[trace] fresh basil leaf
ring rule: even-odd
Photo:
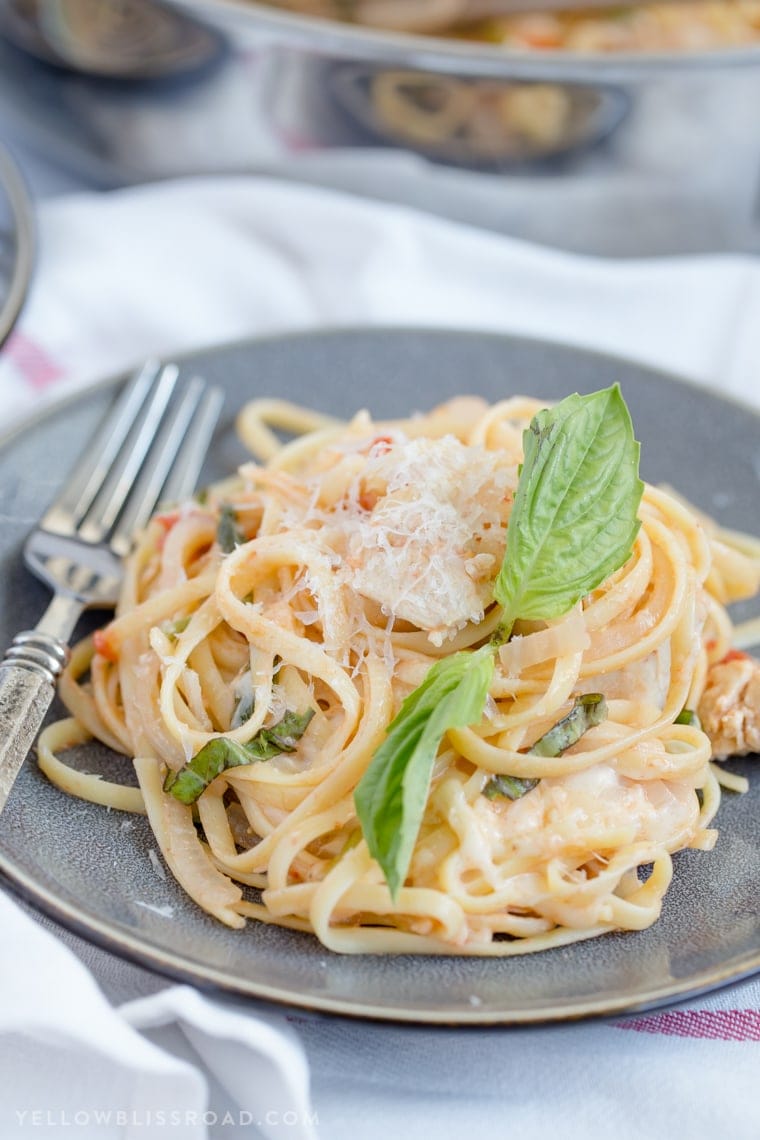
[[[221,505],[217,529],[217,542],[223,553],[229,554],[239,545],[243,544],[246,540],[238,525],[235,508],[230,504]]]
[[[252,694],[247,694],[240,697],[235,707],[230,724],[231,729],[236,729],[246,722],[252,716],[255,706],[255,701]]]
[[[539,411],[524,434],[524,461],[508,526],[505,557],[493,591],[504,612],[497,640],[506,641],[516,619],[536,620],[558,618],[628,560],[640,525],[636,516],[644,486],[638,476],[639,444],[635,441],[630,416],[618,385],[584,396],[573,394],[555,406]]]
[[[294,751],[297,742],[305,731],[314,714],[313,708],[300,714],[289,710],[275,726],[262,729],[245,745],[223,736],[212,739],[186,764],[177,771],[170,771],[164,780],[163,789],[181,803],[194,804],[213,780],[228,769],[270,759],[281,753]]]
[[[162,788],[180,802],[187,804],[195,803],[213,780],[223,772],[235,766],[249,765],[253,762],[251,757],[240,744],[225,737],[219,737],[210,741],[189,761],[180,770],[168,772]]]
[[[236,704],[230,722],[230,728],[235,729],[239,727],[252,716],[255,706],[255,698],[252,675],[249,669],[240,677],[235,686]]]
[[[405,879],[425,809],[434,761],[445,732],[452,727],[463,727],[480,719],[493,675],[495,650],[490,644],[472,653],[461,652],[436,662],[421,685],[404,701],[398,714],[389,726],[387,736],[375,753],[355,792],[356,810],[369,851],[380,865],[394,900]]]

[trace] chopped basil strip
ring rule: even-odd
[[[222,551],[226,554],[230,553],[239,545],[243,544],[246,540],[237,523],[237,516],[234,507],[230,504],[222,504],[217,527],[217,542]]]
[[[181,770],[168,772],[162,788],[181,803],[194,804],[213,780],[228,769],[270,759],[279,754],[294,751],[298,741],[305,731],[314,714],[314,709],[308,709],[301,714],[289,710],[275,726],[261,729],[245,746],[223,736],[210,740]]]
[[[588,729],[601,723],[607,718],[607,704],[604,696],[598,693],[582,694],[577,698],[571,711],[534,743],[529,754],[544,757],[557,757],[577,742]]]
[[[535,787],[539,782],[538,778],[528,779],[505,775],[495,775],[487,783],[483,789],[483,794],[489,799],[494,799],[502,797],[512,800],[517,800]]]
[[[602,694],[592,693],[582,695],[576,699],[573,709],[538,740],[529,751],[528,755],[537,755],[543,757],[557,757],[578,741],[588,729],[601,723],[607,716],[606,700]],[[506,775],[496,775],[490,779],[483,789],[483,793],[487,798],[492,799],[503,796],[512,800],[516,800],[534,788],[540,782],[537,778],[527,779]]]
[[[174,621],[170,621],[163,624],[161,628],[165,635],[171,639],[176,640],[181,633],[186,629],[192,618],[188,615]]]
[[[234,710],[230,727],[234,729],[239,727],[248,720],[252,716],[255,706],[255,702],[253,694],[247,693],[240,697]]]
[[[688,708],[684,708],[675,719],[674,723],[680,725],[691,726],[701,730],[701,722],[696,711]]]

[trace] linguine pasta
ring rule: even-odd
[[[506,532],[523,459],[523,432],[542,404],[522,396],[491,405],[465,396],[405,421],[374,423],[364,411],[345,424],[280,401],[255,401],[242,411],[238,427],[255,460],[201,497],[158,515],[135,541],[115,618],[75,649],[59,690],[72,716],[44,730],[39,759],[48,777],[69,793],[123,810],[146,812],[164,859],[179,884],[205,910],[233,928],[251,918],[314,933],[326,947],[343,952],[415,952],[503,956],[530,952],[619,929],[642,930],[657,919],[672,873],[672,853],[685,848],[711,849],[721,783],[742,787],[714,764],[712,742],[695,715],[714,669],[729,656],[734,632],[725,605],[758,591],[760,545],[706,525],[688,505],[663,490],[645,486],[632,555],[558,619],[518,621],[498,649],[482,715],[477,722],[447,729],[436,754],[422,820],[400,888],[392,891],[364,836],[353,795],[403,702],[426,680],[434,663],[489,644],[501,618],[491,588],[505,554]],[[94,736],[133,762],[140,788],[116,785],[70,769],[59,753]],[[604,715],[541,756],[540,744],[563,734],[579,698],[604,708]]]

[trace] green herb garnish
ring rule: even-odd
[[[545,620],[559,618],[629,559],[640,524],[636,516],[644,486],[638,477],[639,445],[634,438],[630,416],[618,385],[587,396],[571,395],[556,406],[539,411],[524,434],[524,461],[507,530],[506,554],[492,592],[504,610],[497,637],[506,642],[516,620]]]
[[[231,721],[231,728],[235,729],[239,727],[243,724],[252,716],[255,706],[255,699],[252,692],[243,694],[239,699],[235,707]]]
[[[161,628],[165,635],[171,640],[176,640],[182,632],[186,629],[189,624],[191,619],[191,615],[187,615],[173,621],[169,621],[162,624]]]
[[[701,730],[701,723],[698,715],[696,711],[685,707],[678,715],[675,719],[674,723],[680,725],[691,726]]]
[[[492,777],[483,788],[482,794],[491,800],[498,798],[507,798],[511,800],[517,800],[537,786],[539,782],[538,778],[523,778],[499,774]]]
[[[221,505],[217,529],[217,542],[223,553],[229,554],[239,545],[243,544],[246,540],[244,535],[238,526],[235,508],[230,503]]]
[[[597,693],[589,693],[577,697],[571,711],[534,743],[529,754],[545,757],[557,757],[580,740],[581,736],[592,727],[600,724],[607,718],[607,705],[604,695]]]
[[[404,881],[423,816],[435,757],[446,731],[479,721],[488,693],[498,646],[508,640],[516,619],[547,620],[559,618],[629,559],[639,526],[637,514],[643,487],[638,475],[639,444],[634,439],[630,415],[617,385],[586,396],[575,394],[536,415],[524,435],[524,459],[507,531],[506,554],[492,593],[504,612],[492,642],[472,653],[459,653],[435,663],[422,685],[406,699],[355,791],[356,810],[369,850],[380,865],[394,898]]]
[[[571,711],[534,743],[528,754],[543,757],[557,757],[577,742],[588,729],[603,722],[607,715],[606,700],[601,693],[589,693],[577,697]],[[534,788],[539,782],[538,778],[522,778],[506,775],[496,775],[489,780],[482,792],[490,799],[502,796],[515,800]]]
[[[288,711],[278,723],[269,728],[262,728],[247,744],[242,745],[224,736],[212,739],[186,764],[180,770],[169,772],[164,780],[163,789],[184,804],[194,804],[214,779],[230,768],[267,760],[279,754],[294,751],[298,741],[305,731],[314,714],[314,709],[308,709],[301,713]]]
[[[472,653],[462,652],[436,662],[421,685],[407,697],[355,791],[355,802],[364,837],[371,853],[381,866],[394,898],[403,883],[425,809],[434,760],[444,734],[449,728],[466,726],[480,717],[494,671],[494,652],[488,645]]]

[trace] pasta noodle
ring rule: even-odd
[[[478,723],[448,729],[435,759],[430,791],[404,883],[394,895],[366,844],[353,792],[403,701],[424,681],[435,662],[488,643],[500,618],[490,590],[504,555],[505,533],[523,458],[523,431],[542,404],[520,396],[489,406],[475,397],[462,397],[408,420],[376,423],[363,411],[346,424],[279,401],[254,401],[239,415],[239,432],[257,459],[195,500],[162,511],[136,539],[114,620],[75,650],[60,687],[72,718],[49,727],[40,738],[39,760],[48,777],[72,795],[147,815],[168,868],[199,906],[233,928],[252,918],[315,934],[328,949],[352,953],[412,952],[502,956],[532,952],[617,929],[638,931],[657,920],[671,877],[674,851],[713,846],[721,783],[742,788],[714,763],[711,739],[688,710],[697,710],[719,667],[731,658],[732,625],[724,606],[758,591],[760,543],[704,524],[691,507],[664,490],[646,486],[639,510],[641,523],[630,559],[559,619],[518,623],[497,652],[484,714]],[[92,735],[134,762],[139,790],[72,771],[58,754]],[[549,756],[533,750],[586,693],[605,699],[607,715]],[[203,778],[194,804],[171,793],[211,745],[235,757]],[[498,792],[517,785],[516,799]]]

